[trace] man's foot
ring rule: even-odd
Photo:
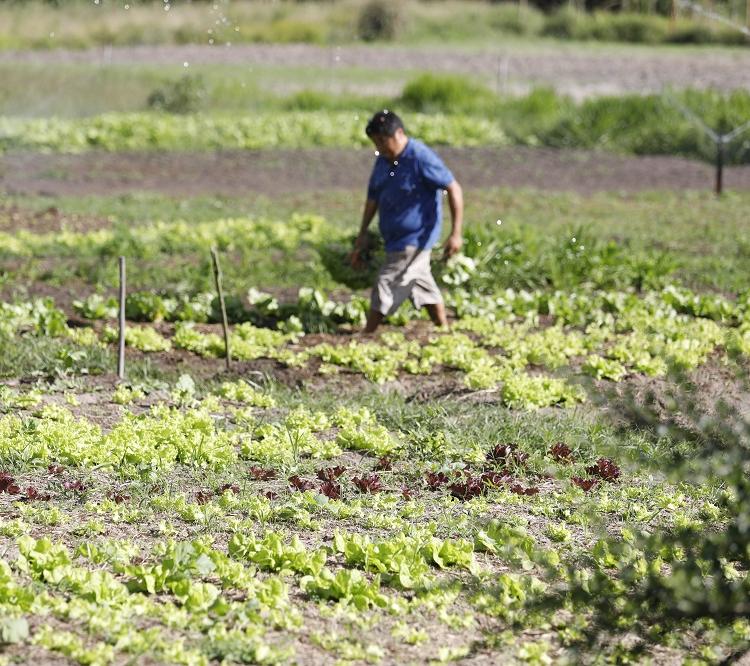
[[[444,303],[439,303],[435,304],[432,304],[425,306],[432,321],[437,327],[448,327],[448,321]]]
[[[367,322],[365,328],[362,332],[363,335],[370,335],[374,333],[385,318],[383,314],[378,311],[370,310],[367,316]]]

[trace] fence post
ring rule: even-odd
[[[118,350],[118,368],[117,373],[120,380],[124,379],[125,375],[125,311],[126,289],[126,262],[124,256],[119,256],[119,327]]]
[[[716,163],[716,173],[715,190],[717,197],[723,194],[723,169],[724,168],[726,139],[725,135],[720,135],[717,140]]]
[[[222,323],[225,345],[225,353],[226,369],[230,370],[231,356],[227,317],[222,285],[222,276],[219,264],[218,255],[216,248],[212,246],[211,252],[215,282],[218,294],[222,318]]]

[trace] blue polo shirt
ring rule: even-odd
[[[378,203],[379,215],[379,228],[384,239],[387,252],[403,251],[409,244],[427,250],[440,240],[442,212],[441,192],[455,179],[437,154],[420,141],[410,138],[405,148],[393,163],[381,156],[376,159],[370,179],[367,196]]]

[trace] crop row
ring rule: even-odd
[[[578,105],[545,89],[520,99],[500,100],[489,90],[461,87],[462,81],[425,78],[414,83],[416,110],[408,115],[408,132],[432,145],[465,146],[540,145],[571,148],[601,148],[637,154],[677,154],[713,160],[713,146],[691,120],[687,119],[671,98],[664,95],[634,95],[589,100]],[[93,149],[113,151],[138,150],[194,150],[335,147],[355,148],[370,145],[363,131],[367,113],[360,111],[321,110],[260,112],[250,116],[211,114],[173,115],[154,113],[110,113],[88,118],[72,119],[51,118],[31,119],[0,117],[0,148],[77,152]],[[713,91],[687,91],[678,95],[681,103],[719,132],[728,132],[743,124],[750,106],[750,98],[743,90],[725,96]],[[727,147],[725,160],[745,164],[750,154],[748,140],[740,136]],[[406,105],[411,91],[408,87],[401,102]],[[430,109],[441,113],[426,114]]]
[[[690,291],[670,286],[661,291],[638,295],[624,292],[554,293],[508,291],[491,297],[454,292],[451,297],[460,316],[450,332],[437,332],[422,340],[412,339],[397,330],[381,334],[379,341],[351,340],[345,343],[307,343],[300,320],[294,315],[278,324],[282,330],[257,327],[248,322],[233,326],[230,333],[232,356],[238,360],[273,359],[289,367],[302,367],[316,360],[315,371],[325,375],[346,370],[358,373],[377,384],[397,379],[401,373],[427,376],[448,369],[461,371],[463,384],[471,390],[499,389],[504,403],[512,407],[531,408],[559,404],[572,404],[586,397],[581,388],[562,378],[538,373],[539,368],[554,372],[564,368],[598,379],[620,381],[630,375],[665,376],[670,368],[689,372],[706,362],[716,349],[746,356],[750,351],[750,341],[745,300],[731,301],[694,295]],[[0,328],[7,334],[25,330],[33,334],[66,337],[83,346],[96,346],[117,341],[117,331],[106,325],[98,335],[95,328],[68,328],[64,315],[49,302],[40,301],[0,306]],[[169,338],[150,326],[128,325],[125,344],[145,352],[169,352],[172,348],[183,349],[204,357],[217,358],[225,354],[223,337],[197,328],[190,322],[178,322]],[[318,316],[333,315],[342,308],[309,289],[300,301],[318,304]],[[365,307],[351,308],[352,322],[360,326]],[[552,325],[539,326],[541,315],[552,319]],[[259,311],[261,315],[271,315],[276,307]],[[93,312],[95,303],[78,307]]]

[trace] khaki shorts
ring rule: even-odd
[[[387,253],[385,262],[380,271],[371,295],[371,308],[387,316],[393,314],[406,299],[410,298],[416,308],[444,302],[430,269],[430,250],[420,250],[414,246],[407,246],[404,251]]]

